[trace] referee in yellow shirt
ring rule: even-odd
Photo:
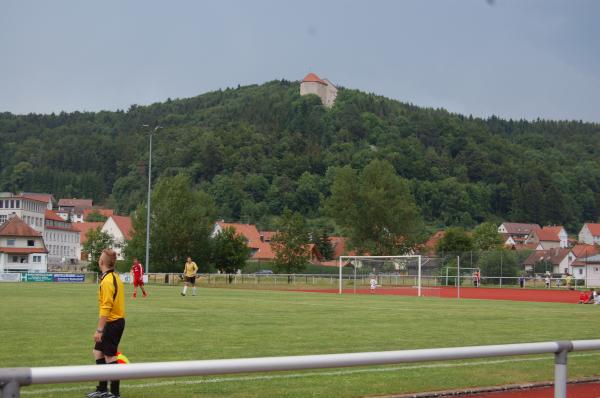
[[[182,297],[186,295],[188,286],[191,284],[193,289],[192,290],[192,295],[196,296],[196,287],[195,285],[198,268],[195,262],[192,261],[191,257],[187,257],[187,261],[186,261],[183,273],[184,273],[184,287],[181,293]]]
[[[93,337],[95,343],[93,354],[97,365],[111,364],[117,364],[117,356],[118,346],[125,328],[125,303],[124,286],[119,276],[114,273],[116,254],[113,250],[104,249],[99,259],[99,266],[102,273],[98,295],[99,307],[99,317],[97,327]],[[120,381],[114,379],[111,384],[109,393],[107,381],[100,381],[95,391],[85,395],[89,398],[120,398]]]

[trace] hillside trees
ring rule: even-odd
[[[374,160],[359,172],[347,166],[336,171],[330,197],[327,202],[327,212],[343,230],[350,241],[350,245],[360,253],[368,253],[372,255],[385,255],[402,254],[408,252],[419,239],[422,226],[422,222],[419,210],[409,189],[408,183],[396,174],[390,163],[385,161]]]

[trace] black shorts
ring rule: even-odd
[[[186,276],[185,278],[185,282],[189,283],[193,285],[195,285],[196,280],[196,276],[192,276],[190,277]]]
[[[105,326],[101,342],[95,344],[94,349],[101,352],[106,356],[115,356],[118,350],[118,346],[125,328],[125,319],[122,318],[115,321],[106,323]]]

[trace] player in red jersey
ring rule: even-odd
[[[137,289],[138,285],[141,289],[144,297],[148,296],[144,288],[143,276],[144,272],[142,265],[137,258],[133,258],[133,265],[131,269],[131,273],[133,280],[134,289],[133,298],[136,298],[137,294]]]

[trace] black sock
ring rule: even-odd
[[[97,391],[106,391],[108,390],[107,381],[99,381],[99,383],[97,387]],[[96,359],[96,364],[98,365],[102,365],[106,364],[105,358],[104,357],[100,359]]]
[[[114,380],[112,381],[111,382],[111,392],[113,395],[120,396],[120,381],[118,380]],[[113,361],[115,362],[108,363],[108,365],[117,365],[118,363],[117,361]]]

